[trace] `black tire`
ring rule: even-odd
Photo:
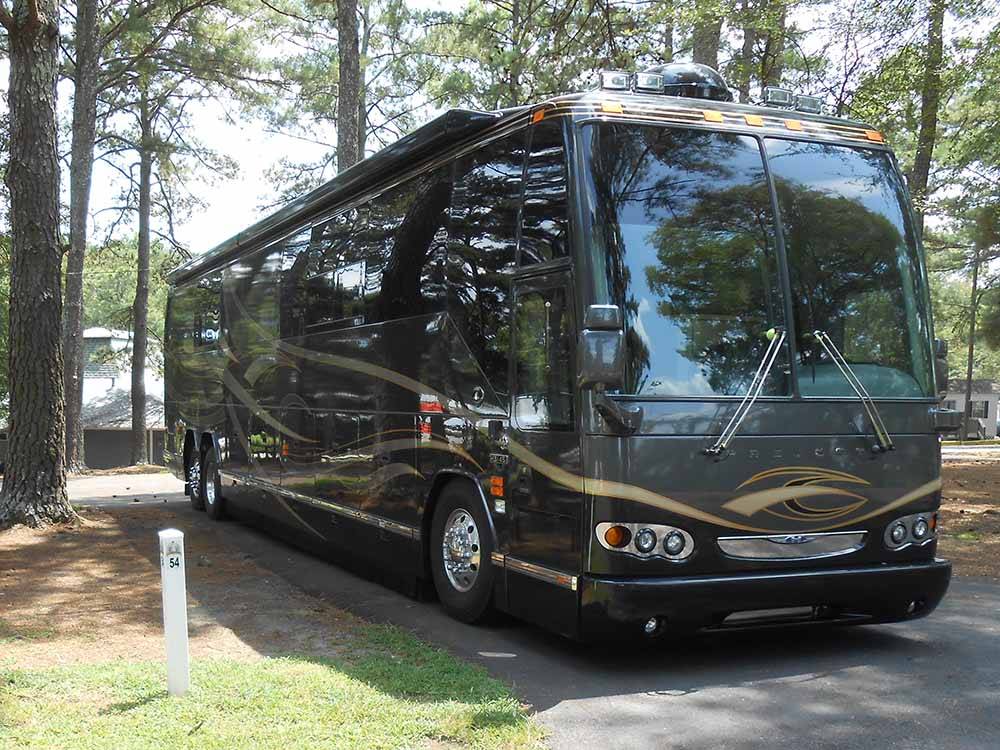
[[[202,489],[201,493],[205,510],[210,518],[217,520],[225,519],[225,500],[222,495],[222,489],[215,452],[212,447],[208,447],[203,457],[201,475]]]
[[[197,449],[192,447],[189,451],[188,457],[185,464],[186,468],[190,502],[193,509],[200,511],[205,510],[203,488],[201,479],[202,475],[202,461]]]
[[[491,613],[494,582],[496,573],[491,561],[491,555],[494,549],[491,527],[481,500],[476,491],[468,482],[452,481],[443,488],[438,499],[431,525],[430,558],[434,584],[443,607],[450,616],[463,622],[472,623],[484,620]],[[444,540],[447,522],[457,513],[464,513],[473,519],[478,539],[478,561],[474,581],[467,590],[462,590],[453,583],[445,569]],[[456,523],[461,515],[453,517]]]

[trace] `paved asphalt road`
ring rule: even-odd
[[[615,646],[582,646],[517,622],[506,621],[487,627],[468,627],[448,619],[435,604],[417,602],[276,541],[240,523],[226,523],[227,535],[267,568],[305,590],[371,620],[394,623],[485,667],[512,685],[549,729],[553,748],[685,748],[785,748],[946,749],[1000,749],[1000,585],[958,578],[941,608],[927,619],[899,625],[731,634],[646,644],[641,641]],[[164,476],[140,485],[133,477],[110,478],[84,487],[78,479],[69,486],[75,502],[87,497],[93,502],[168,501],[177,511],[178,527],[211,522],[184,503],[177,481]],[[125,485],[148,492],[121,491]]]

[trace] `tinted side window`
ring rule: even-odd
[[[368,205],[367,223],[358,227],[356,252],[357,257],[353,265],[342,269],[346,275],[344,282],[358,284],[365,323],[381,322],[383,311],[380,302],[384,275],[391,262],[397,244],[401,239],[401,227],[411,205],[415,201],[416,187],[412,182],[391,189],[374,198]]]
[[[446,234],[451,196],[451,183],[449,171],[445,169],[414,179],[403,189],[408,205],[396,230],[391,252],[381,271],[381,286],[379,318],[384,321],[443,311],[445,307],[445,289],[443,273]]]
[[[290,241],[286,248],[286,271],[282,295],[288,301],[293,330],[299,335],[364,323],[363,294],[365,263],[355,236],[367,214],[365,210],[351,210],[305,230]]]
[[[525,132],[518,132],[487,145],[456,162],[447,272],[448,276],[448,310],[497,394],[506,392],[509,338],[510,296],[509,273],[514,269],[523,167]]]
[[[280,334],[279,307],[280,274],[282,263],[282,249],[280,245],[272,245],[240,259],[226,269],[223,280],[223,301],[226,330],[233,346],[238,354],[243,356],[273,352],[274,341]]]
[[[568,205],[566,155],[561,124],[554,120],[542,121],[530,129],[525,178],[520,264],[524,265],[547,261],[568,255]]]
[[[564,288],[553,288],[541,290],[527,290],[518,294],[515,317],[515,341],[516,353],[514,414],[518,425],[523,428],[573,429],[572,379],[574,372],[572,357],[572,344],[573,326]]]

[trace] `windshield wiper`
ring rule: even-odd
[[[884,452],[893,451],[895,447],[873,400],[855,373],[827,333],[816,329],[812,334],[818,341],[853,389],[861,402],[874,429],[877,444],[872,447],[873,452]]]
[[[767,334],[770,342],[763,356],[746,394],[727,425],[713,445],[703,450],[706,455],[718,455],[724,452],[762,391],[764,385],[776,360],[787,333],[782,329],[770,329]]]

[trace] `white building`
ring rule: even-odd
[[[105,468],[128,465],[130,458],[131,403],[131,338],[129,332],[104,328],[89,328],[84,331],[85,358],[82,417],[84,428],[85,460],[89,468]],[[147,446],[150,463],[162,463],[164,421],[163,410],[164,385],[162,376],[153,368],[147,367],[145,371]]]
[[[998,399],[1000,401],[1000,388],[994,380],[973,380],[969,429],[967,437],[974,438],[991,439],[997,436]],[[962,379],[951,379],[949,383],[948,392],[943,403],[944,407],[961,411],[965,410],[965,397],[966,381]]]

